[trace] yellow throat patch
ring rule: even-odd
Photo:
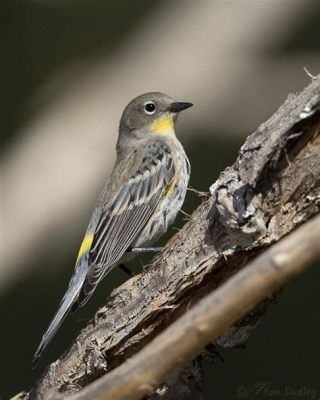
[[[78,254],[77,261],[78,262],[80,258],[88,252],[89,252],[90,249],[93,241],[94,235],[91,233],[89,233],[85,235]]]
[[[164,134],[173,133],[174,131],[174,125],[173,118],[170,116],[165,116],[165,117],[158,119],[151,124],[151,132],[157,134]]]

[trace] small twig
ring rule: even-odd
[[[200,197],[208,197],[210,194],[210,192],[208,192],[200,191],[189,186],[187,189],[187,190],[196,194]]]
[[[186,220],[189,220],[191,217],[192,216],[181,209],[179,210],[186,218]]]
[[[317,77],[310,72],[307,68],[308,67],[303,67],[304,70],[307,75],[313,80],[317,79]]]

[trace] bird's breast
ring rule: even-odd
[[[179,147],[175,153],[174,161],[175,165],[175,176],[164,192],[164,196],[160,201],[153,214],[134,246],[149,246],[162,236],[173,222],[182,206],[185,197],[190,175],[190,165],[182,145],[178,142]]]

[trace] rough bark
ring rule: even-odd
[[[290,95],[278,111],[249,137],[241,148],[237,159],[233,165],[222,172],[219,178],[212,186],[209,194],[186,224],[168,243],[162,253],[155,257],[150,267],[141,274],[129,280],[111,294],[106,305],[98,311],[95,317],[79,335],[73,345],[55,362],[50,365],[28,396],[37,399],[44,398],[54,391],[69,393],[77,391],[100,376],[116,367],[146,345],[161,331],[189,309],[191,305],[222,284],[225,280],[274,243],[320,211],[320,81],[317,77],[300,95]],[[261,305],[229,329],[217,341],[221,346],[234,346],[243,343],[270,301],[266,299]]]
[[[237,273],[221,286],[206,296],[189,311],[172,324],[135,355],[115,369],[95,381],[82,390],[70,396],[66,400],[84,400],[88,399],[103,400],[138,400],[154,392],[164,380],[200,352],[203,347],[207,345],[233,323],[267,296],[273,293],[294,276],[300,273],[309,266],[320,260],[320,215],[303,225],[266,251],[254,260],[245,268]],[[171,399],[177,399],[175,394]],[[178,387],[181,387],[180,381]]]

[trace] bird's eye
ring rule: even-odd
[[[144,106],[145,112],[148,114],[154,114],[156,110],[156,106],[155,103],[150,101],[151,102],[147,102]]]

